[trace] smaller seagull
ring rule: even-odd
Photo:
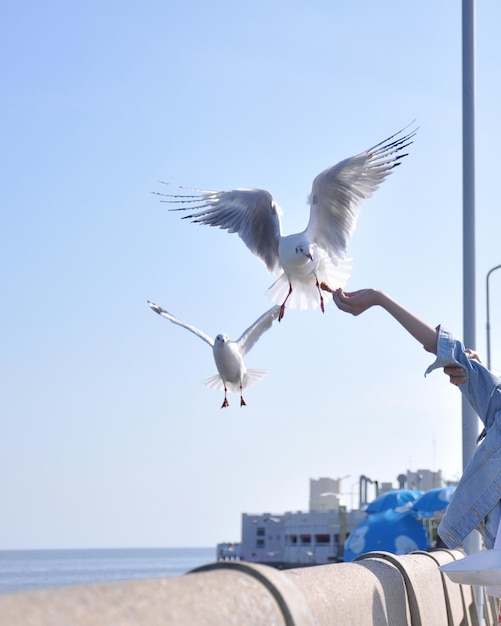
[[[217,335],[214,340],[203,332],[195,327],[182,322],[173,315],[152,302],[147,301],[152,310],[170,321],[187,329],[202,339],[211,346],[216,366],[219,373],[203,382],[210,388],[224,390],[224,400],[221,408],[228,407],[227,390],[240,394],[240,406],[247,406],[242,394],[244,389],[263,378],[266,374],[266,370],[246,369],[243,358],[265,331],[271,328],[273,321],[277,319],[280,311],[280,306],[274,306],[257,319],[241,336],[237,341],[231,341],[228,335],[223,333]]]

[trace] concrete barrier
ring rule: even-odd
[[[418,552],[399,557],[386,553],[368,553],[355,562],[316,566],[280,571],[267,566],[235,561],[218,562],[178,577],[86,585],[20,593],[0,596],[0,626],[332,626],[477,626],[475,600],[471,588],[447,582],[437,567],[463,554],[458,551],[439,550],[431,553]],[[484,626],[496,626],[495,606]]]
[[[442,581],[444,588],[444,594],[449,622],[451,624],[463,624],[466,626],[475,626],[479,623],[478,610],[474,599],[472,587],[457,584],[451,581],[447,575],[442,574]],[[441,550],[430,552],[420,552],[418,553],[433,559],[439,567],[453,560],[459,559],[464,557],[464,553],[459,550]],[[486,623],[496,623],[497,617],[497,611],[495,615],[491,612]],[[492,608],[494,599],[485,598],[486,602],[490,608]]]
[[[410,623],[410,612],[404,583],[398,570],[389,564],[382,562],[368,561],[359,564],[351,563],[342,563],[285,571],[285,575],[293,579],[295,584],[307,599],[311,614],[318,626],[368,626],[379,625],[404,626]]]
[[[455,558],[451,552],[437,551],[436,553],[416,552],[404,557],[382,552],[373,552],[359,557],[357,561],[362,562],[382,560],[389,563],[400,572],[405,586],[410,612],[410,625],[415,626],[427,626],[433,624],[442,624],[447,625],[460,624],[478,626],[477,613],[473,593],[467,593],[467,605],[462,603],[464,596],[461,585],[455,585],[446,581],[446,576],[438,569],[439,565],[449,562]]]

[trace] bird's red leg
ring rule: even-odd
[[[323,313],[325,312],[324,301],[324,300],[319,282],[317,277],[315,273],[316,286],[318,290],[320,298],[320,306]]]
[[[225,384],[224,389],[224,400],[222,405],[221,408],[225,408],[229,406],[229,403],[227,399],[227,389]]]
[[[285,312],[285,307],[286,303],[292,292],[292,285],[289,281],[289,290],[287,295],[285,299],[280,307],[280,313],[279,311],[278,321],[280,322],[284,316]]]
[[[242,395],[243,389],[242,391],[242,386],[240,383],[240,406],[246,406],[246,403]]]

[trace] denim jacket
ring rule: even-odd
[[[474,360],[469,359],[461,342],[457,340],[444,328],[438,327],[437,360],[427,369],[426,374],[437,368],[455,364],[464,368],[468,380],[460,386],[461,391],[483,422],[486,434],[467,465],[438,529],[439,535],[450,548],[458,546],[475,528],[482,534],[486,548],[493,548],[499,521],[501,516],[501,378],[497,377],[481,364]]]

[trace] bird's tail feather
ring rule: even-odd
[[[266,370],[251,369],[247,369],[243,379],[242,386],[243,390],[266,376],[267,372]],[[217,374],[207,379],[202,381],[209,388],[221,391],[224,391],[224,383],[220,375]],[[227,381],[226,386],[229,391],[238,393],[240,389],[239,383],[231,382]]]
[[[255,383],[261,380],[269,373],[265,370],[255,369],[247,369],[244,379],[243,384],[243,388],[246,388]]]
[[[347,257],[340,259],[338,258],[334,260],[330,257],[326,257],[321,260],[318,272],[318,278],[320,283],[325,282],[334,289],[341,287],[341,289],[345,287],[351,275],[353,268],[353,258]]]
[[[337,259],[334,261],[328,257],[324,257],[320,262],[317,272],[318,283],[325,282],[333,289],[345,286],[352,272],[352,258]],[[315,283],[314,277],[310,275],[307,279],[294,279],[292,294],[288,297],[286,306],[292,309],[306,310],[307,309],[317,309],[320,305],[320,298],[319,291]],[[285,300],[289,291],[289,280],[284,272],[266,291],[266,295],[276,304],[281,305]]]
[[[201,382],[211,389],[215,389],[220,391],[224,391],[224,384],[219,374],[217,374]]]

